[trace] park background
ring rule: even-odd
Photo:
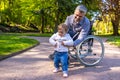
[[[0,0],[0,55],[2,56],[10,54],[24,49],[36,44],[38,44],[39,43],[35,40],[24,37],[22,36],[44,36],[48,37],[55,32],[58,24],[64,22],[67,16],[74,13],[74,10],[77,5],[82,4],[86,5],[86,6],[88,9],[87,15],[86,15],[90,20],[94,22],[93,27],[92,27],[94,35],[100,36],[103,37],[107,37],[108,41],[109,42],[116,45],[116,46],[120,47],[120,4],[120,0]]]

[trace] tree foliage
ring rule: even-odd
[[[120,8],[115,6],[116,5],[120,4],[119,0],[0,0],[0,23],[6,24],[11,26],[12,23],[12,26],[20,25],[21,26],[25,29],[38,30],[42,33],[49,32],[53,32],[55,28],[56,29],[58,24],[64,22],[66,17],[71,14],[73,14],[75,7],[80,4],[85,4],[88,9],[87,17],[90,19],[94,16],[95,12],[99,12],[101,9],[103,15],[101,16],[104,16],[106,14],[111,16],[111,20],[115,26],[116,27],[112,28],[116,30],[113,32],[116,32],[118,29],[116,26],[119,24],[115,21],[119,20],[119,12],[115,11],[118,9],[120,10]],[[111,5],[112,5],[112,9],[111,10]],[[100,5],[97,4],[101,3],[100,4]],[[108,8],[109,6],[110,8]],[[117,2],[119,3],[116,3]],[[116,14],[118,15],[115,15]]]
[[[108,15],[110,20],[111,20],[113,27],[113,35],[119,35],[118,28],[119,28],[120,18],[120,0],[101,0],[100,5],[100,9],[102,13],[102,15],[105,19],[107,17],[104,17]]]
[[[1,13],[0,14],[0,23],[5,23],[9,25],[12,24],[18,24],[28,28],[29,25],[30,27],[30,24],[34,24],[34,26],[36,26],[40,31],[40,32],[44,33],[46,28],[49,27],[53,28],[59,24],[59,23],[63,22],[67,15],[71,14],[72,13],[75,6],[74,1],[72,0],[1,0],[0,3],[1,4],[0,9]]]

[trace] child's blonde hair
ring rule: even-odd
[[[58,28],[62,27],[65,31],[67,34],[68,30],[68,26],[66,24],[62,23],[58,25]]]

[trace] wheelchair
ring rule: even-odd
[[[87,36],[78,46],[77,46],[71,49],[69,49],[69,56],[73,58],[74,59],[76,59],[81,63],[86,66],[93,66],[97,64],[103,59],[104,55],[104,46],[102,41],[99,37],[92,35]]]
[[[104,56],[104,45],[101,38],[92,34],[92,29],[90,29],[88,36],[77,46],[76,47],[72,47],[72,48],[73,49],[69,48],[69,56],[74,59],[76,59],[81,63],[86,66],[93,66],[98,64],[99,63],[100,63]],[[79,35],[80,32],[77,32],[73,37],[73,41],[75,37]]]

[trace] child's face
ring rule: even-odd
[[[64,36],[65,34],[66,33],[64,28],[60,27],[58,29],[58,33],[60,36]]]

